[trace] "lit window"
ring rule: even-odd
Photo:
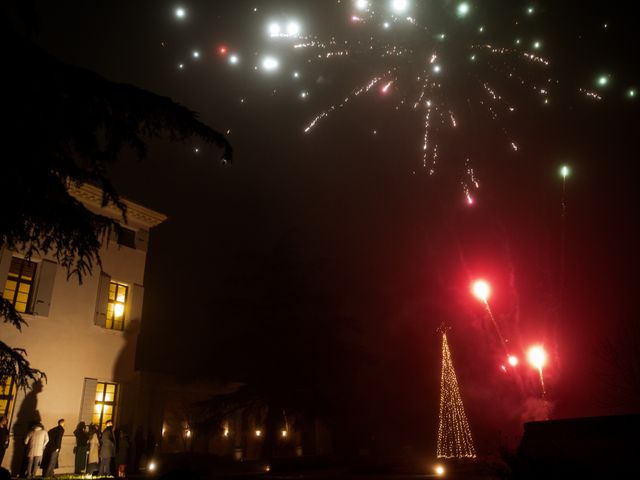
[[[115,412],[118,386],[118,384],[97,382],[95,404],[92,419],[92,423],[98,426],[101,431],[105,423],[109,420],[113,420]]]
[[[11,302],[17,311],[23,313],[27,312],[30,305],[31,294],[33,290],[33,286],[36,269],[36,263],[23,259],[14,256],[11,261],[9,272],[3,292],[3,298]]]
[[[124,330],[125,309],[128,292],[128,286],[112,281],[109,286],[109,292],[105,328],[116,330]]]
[[[4,382],[0,383],[0,417],[3,416],[9,417],[10,415],[12,404],[14,398],[16,386],[14,381],[12,377],[7,377]]]

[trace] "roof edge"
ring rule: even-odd
[[[106,206],[102,205],[103,197],[103,192],[100,188],[87,184],[76,185],[71,184],[68,189],[70,194],[75,198],[84,203],[97,209],[104,210],[113,215],[122,216],[120,209],[112,203]],[[150,209],[125,198],[120,198],[127,208],[127,218],[132,219],[150,228],[155,227],[167,220],[167,216],[159,212]]]

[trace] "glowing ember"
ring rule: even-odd
[[[463,2],[458,5],[457,9],[457,13],[459,17],[464,17],[468,15],[470,11],[470,6],[467,2]]]
[[[408,0],[392,0],[392,1],[391,5],[393,10],[397,13],[401,13],[405,11],[408,7]]]
[[[472,285],[472,291],[473,295],[484,303],[487,303],[488,298],[490,294],[490,287],[488,283],[484,280],[476,280]]]
[[[537,345],[539,346],[532,346],[527,353],[527,357],[530,364],[538,370],[542,370],[546,362],[546,353],[543,348],[544,347]]]
[[[279,65],[279,61],[275,58],[270,56],[266,56],[262,61],[262,69],[268,72],[272,72],[278,69]]]

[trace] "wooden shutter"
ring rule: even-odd
[[[111,277],[107,274],[101,271],[99,280],[94,322],[96,326],[105,327],[106,325],[106,317],[108,301],[109,288]]]
[[[144,287],[138,284],[134,284],[131,290],[131,294],[130,309],[129,317],[130,321],[139,323],[140,325],[142,312],[144,291]]]
[[[57,268],[57,263],[47,260],[42,260],[40,267],[40,271],[37,289],[33,306],[33,313],[42,316],[49,316],[53,290]]]
[[[12,252],[7,248],[2,248],[0,251],[0,298],[4,291],[4,287],[7,279],[11,263],[12,256]]]
[[[95,405],[97,383],[97,379],[85,378],[81,404],[79,421],[84,421],[88,425],[92,422]]]

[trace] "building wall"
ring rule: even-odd
[[[162,437],[160,447],[162,453],[190,452],[210,455],[228,460],[245,461],[255,461],[260,459],[266,442],[274,458],[290,458],[308,456],[326,456],[332,454],[331,433],[324,422],[312,415],[304,415],[290,412],[285,416],[278,409],[268,425],[268,408],[265,403],[245,406],[241,399],[235,409],[230,398],[224,405],[225,417],[217,417],[221,413],[204,406],[209,401],[235,393],[243,385],[239,383],[220,384],[183,381],[166,377],[161,384],[165,394],[162,403]]]
[[[146,246],[149,225],[129,221],[128,227],[135,228],[140,237],[144,237],[146,243],[133,248],[123,246],[112,240],[101,248],[102,268],[113,280],[129,285],[125,309],[125,331],[110,330],[94,324],[99,300],[100,268],[95,266],[92,275],[86,276],[80,285],[76,277],[67,278],[67,271],[57,264],[48,315],[23,314],[28,325],[20,331],[5,323],[0,323],[0,338],[11,347],[26,349],[30,365],[45,372],[47,379],[41,388],[36,387],[26,392],[17,392],[10,415],[12,438],[2,466],[17,473],[23,451],[24,436],[31,421],[40,420],[47,430],[54,427],[60,418],[65,418],[65,432],[57,473],[73,472],[74,463],[73,448],[76,442],[73,433],[80,419],[86,379],[119,384],[119,392],[114,421],[115,425],[133,427],[137,376],[134,370],[135,350],[141,320]],[[19,255],[4,249],[1,256],[5,262],[12,255]],[[6,277],[0,279],[0,295],[4,288]],[[86,394],[95,400],[95,391]],[[33,257],[32,261],[39,262],[44,259]],[[100,210],[98,206],[91,205],[91,209]]]
[[[522,479],[555,478],[640,478],[640,464],[637,460],[638,444],[637,434],[640,427],[640,414],[578,418],[529,422],[524,424],[524,434],[517,452],[513,478]]]

